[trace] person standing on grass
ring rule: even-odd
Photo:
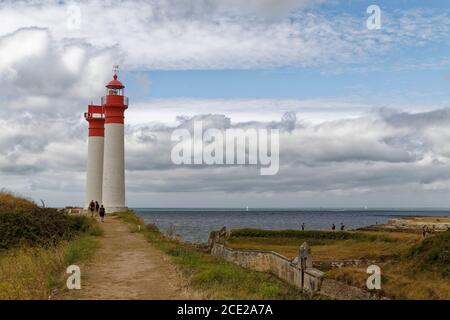
[[[99,201],[95,201],[95,215],[98,215],[99,213],[100,206],[98,202]]]
[[[345,227],[345,226],[342,222],[341,225],[340,230],[343,231],[344,231]]]
[[[92,199],[89,205],[89,209],[91,213],[91,217],[95,216],[94,215],[95,205],[94,199],[93,201]]]
[[[305,223],[302,223],[301,226],[301,230],[304,231],[305,229]]]
[[[335,224],[332,224],[332,231],[335,231],[336,227]]]
[[[102,204],[99,210],[99,214],[101,219],[102,224],[104,221],[105,213],[105,209],[103,205]]]

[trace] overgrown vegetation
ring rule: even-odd
[[[141,232],[146,237],[148,241],[167,254],[172,257],[173,261],[188,279],[190,283],[197,292],[201,292],[205,298],[216,299],[303,299],[308,298],[297,289],[268,274],[245,269],[232,263],[226,261],[198,251],[194,246],[170,240],[160,233],[157,227],[153,225],[147,225],[132,212],[116,214],[120,219],[131,224],[130,227],[132,232]]]
[[[334,232],[326,231],[320,231],[312,230],[308,231],[292,230],[267,230],[248,228],[243,228],[241,229],[234,229],[231,233],[231,237],[247,237],[270,238],[287,238],[310,239],[344,240],[352,239],[353,240],[376,241],[381,241],[392,242],[397,240],[383,235],[369,234],[361,232],[333,231]]]
[[[362,261],[360,265],[335,268],[323,267],[327,277],[355,286],[366,289],[367,267],[374,262],[381,268],[382,276],[382,289],[379,294],[395,299],[450,299],[450,231],[437,233],[425,239],[418,233],[412,232],[377,231],[349,231],[344,233],[329,231],[301,231],[293,230],[281,231],[246,229],[232,230],[227,246],[238,249],[248,249],[271,250],[291,258],[298,255],[299,246],[306,240],[311,247],[313,261],[353,260],[358,259]]]
[[[393,299],[429,299],[436,300],[441,299],[446,300],[450,299],[450,260],[449,255],[450,231],[435,234],[421,241],[418,241],[414,244],[410,244],[408,248],[404,249],[402,254],[392,259],[382,262],[377,262],[382,272],[382,293]],[[327,272],[327,276],[347,283],[358,287],[365,288],[365,282],[367,278],[365,271],[366,265],[362,265],[358,267],[345,267],[331,270]]]
[[[0,299],[48,299],[52,288],[61,285],[65,278],[65,268],[69,265],[87,258],[92,254],[97,245],[96,236],[101,235],[101,230],[98,224],[91,218],[68,216],[54,209],[40,208],[31,201],[5,192],[0,192]]]
[[[47,247],[21,247],[1,252],[0,255],[0,300],[8,299],[11,300],[48,299],[53,288],[58,288],[64,285],[66,267],[74,263],[78,263],[90,257],[98,246],[98,238],[92,235],[84,234],[76,237],[70,241],[64,241],[55,246]]]
[[[415,269],[421,271],[426,271],[439,272],[445,277],[450,280],[450,230],[446,231],[425,239],[425,240],[411,248],[406,254],[405,259],[414,261]]]
[[[0,249],[8,249],[20,246],[52,246],[64,240],[69,240],[78,234],[86,232],[92,228],[92,220],[85,217],[77,216],[69,216],[55,209],[49,208],[41,208],[32,202],[27,200],[4,192],[0,194]]]
[[[245,229],[231,230],[231,237],[227,240],[227,245],[232,248],[239,249],[246,249],[267,250],[274,251],[292,259],[298,255],[299,246],[306,241],[312,248],[314,260],[365,259],[379,259],[383,260],[395,256],[399,256],[419,241],[421,235],[415,234],[370,231],[349,231],[345,232],[337,231],[309,231],[287,230],[267,230]]]

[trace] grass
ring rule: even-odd
[[[450,281],[450,230],[446,231],[425,239],[425,240],[411,248],[404,257],[404,260],[413,261],[414,263],[415,270],[420,271],[428,271],[437,272]]]
[[[85,234],[77,237],[69,241],[65,241],[53,247],[21,247],[1,252],[0,255],[0,301],[5,299],[12,300],[48,299],[53,288],[59,287],[64,283],[65,275],[65,268],[70,265],[84,260],[90,257],[95,250],[98,244],[98,238],[90,234]]]
[[[380,294],[393,299],[410,300],[450,300],[450,281],[442,276],[440,272],[429,271],[417,272],[415,263],[410,261],[396,260],[382,263],[377,263],[381,270],[382,277],[381,290]],[[366,273],[366,265],[358,267],[344,267],[330,270],[326,274],[327,277],[335,279],[360,288],[366,288],[366,281],[368,276]]]
[[[121,219],[130,224],[130,230],[133,232],[141,232],[146,238],[151,243],[171,257],[173,262],[181,271],[188,280],[190,285],[196,292],[200,292],[204,298],[211,299],[309,299],[310,297],[305,295],[295,288],[268,274],[245,269],[232,263],[226,261],[212,256],[208,254],[197,251],[195,247],[190,245],[173,241],[164,237],[154,225],[145,225],[143,221],[132,212],[115,214]]]
[[[314,261],[321,260],[362,259],[373,260],[381,268],[382,276],[382,290],[380,294],[396,299],[450,299],[450,231],[438,233],[423,240],[420,234],[411,232],[377,231],[350,231],[345,234],[329,231],[308,231],[286,230],[277,231],[267,230],[241,229],[232,231],[226,246],[239,249],[257,249],[274,251],[293,259],[298,253],[299,247],[305,240],[310,244]],[[356,266],[349,266],[326,270],[326,277],[341,281],[351,285],[366,289],[366,282],[368,275],[366,271],[368,264],[363,264]]]
[[[354,232],[310,231],[284,230],[277,231],[271,230],[266,230],[244,229],[252,232],[242,231],[242,229],[232,231],[231,236],[227,243],[229,247],[237,249],[254,249],[275,251],[291,259],[298,256],[299,246],[306,241],[312,248],[312,253],[315,260],[367,259],[384,259],[387,257],[398,256],[419,240],[420,236],[416,234],[385,232]]]
[[[450,231],[446,231],[432,236],[410,246],[398,257],[382,263],[376,263],[380,266],[382,274],[382,289],[384,294],[394,299],[424,299],[435,300],[439,299],[446,300],[450,299]],[[351,267],[346,267],[338,269],[334,269],[327,272],[327,276],[363,288],[367,277],[364,266],[359,268]]]
[[[64,283],[66,267],[86,259],[93,253],[98,243],[97,237],[102,234],[99,224],[92,219],[81,217],[72,217],[63,214],[54,209],[40,208],[31,201],[6,192],[0,192],[0,299],[48,299],[53,288],[60,286]]]
[[[382,241],[391,242],[396,241],[396,239],[380,234],[373,234],[361,232],[335,231],[332,232],[328,231],[320,231],[312,230],[308,231],[292,230],[268,230],[248,228],[232,229],[231,237],[239,238],[240,237],[267,238],[283,238],[311,240],[347,240],[351,239],[353,240],[376,241]]]

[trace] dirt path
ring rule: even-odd
[[[100,241],[100,246],[91,260],[84,265],[80,265],[81,271],[81,290],[66,290],[55,298],[59,299],[168,299],[190,299],[189,295],[183,287],[183,281],[179,274],[166,255],[155,248],[138,233],[131,233],[126,224],[114,218],[108,218],[102,226],[104,234]]]

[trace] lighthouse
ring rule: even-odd
[[[115,67],[114,77],[106,86],[106,95],[102,99],[102,106],[105,117],[105,133],[104,144],[103,167],[103,204],[107,213],[118,212],[127,210],[125,203],[125,163],[124,156],[124,115],[125,111],[128,107],[128,98],[124,96],[124,85],[118,80],[117,71],[117,67]]]
[[[89,124],[88,135],[88,157],[86,181],[86,191],[85,208],[87,208],[92,200],[102,203],[103,166],[104,148],[104,126],[105,120],[102,106],[90,104],[92,105],[88,105],[88,109],[86,113],[84,113],[84,117]]]

